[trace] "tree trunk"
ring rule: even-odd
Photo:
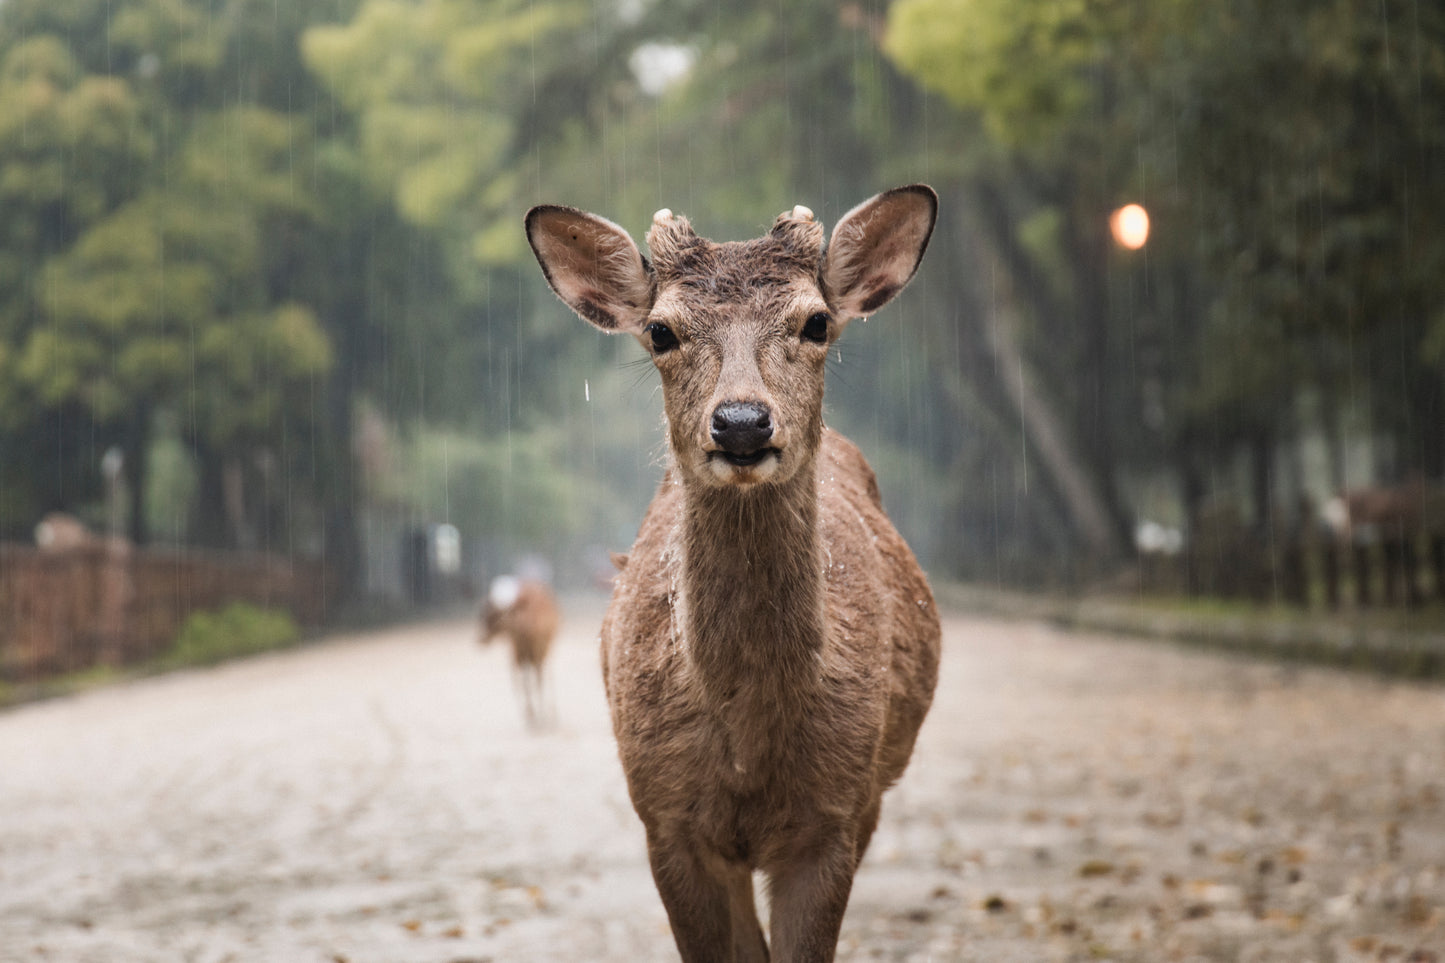
[[[1083,353],[1077,376],[1083,385],[1082,400],[1078,408],[1075,441],[1092,478],[1098,497],[1118,543],[1128,545],[1132,539],[1131,515],[1125,510],[1117,485],[1117,450],[1114,419],[1118,413],[1117,396],[1113,384],[1116,373],[1110,370],[1112,337],[1108,274],[1112,241],[1102,201],[1087,201],[1069,212],[1073,225],[1073,241],[1068,247],[1073,267],[1076,303],[1071,310],[1082,336]]]
[[[131,414],[126,429],[124,470],[128,487],[129,509],[128,536],[133,545],[142,546],[148,543],[149,531],[146,502],[146,490],[149,478],[149,459],[152,434],[151,425],[151,405],[142,402]]]
[[[1017,322],[1010,296],[999,294],[988,327],[987,343],[994,356],[1000,381],[1024,428],[1026,445],[1031,443],[1068,510],[1077,534],[1093,555],[1104,560],[1116,557],[1121,547],[1106,504],[1084,465],[1071,447],[1063,424],[1034,384],[1034,376],[1017,343]]]
[[[1012,283],[1026,256],[1007,236],[1006,212],[994,209],[998,199],[979,198],[985,250],[976,250],[974,273],[985,278],[992,276],[1002,278],[994,287],[984,341],[1003,393],[1023,427],[1026,445],[1031,445],[1070,518],[1075,534],[1093,556],[1105,560],[1118,557],[1125,547],[1120,528],[1096,476],[1074,445],[1081,438],[1071,438],[1065,423],[1037,387],[1035,374],[1018,344],[1019,324]],[[959,218],[960,233],[978,235],[961,211]],[[1048,295],[1039,289],[1040,310],[1050,310]]]
[[[321,492],[323,515],[323,550],[329,588],[340,602],[351,601],[358,594],[362,574],[361,557],[362,551],[358,521],[360,495],[353,444],[355,387],[353,381],[354,372],[349,355],[352,345],[345,339],[337,339],[338,359],[328,383],[326,404],[325,451],[322,456],[324,477]]]
[[[219,453],[205,445],[197,444],[192,448],[197,470],[197,492],[189,529],[190,541],[203,547],[220,549],[233,547],[230,541],[225,508],[223,473],[223,460]]]
[[[1250,447],[1251,498],[1253,511],[1253,526],[1257,535],[1265,540],[1271,537],[1274,520],[1273,490],[1274,470],[1274,434],[1268,427],[1261,427],[1251,434]]]

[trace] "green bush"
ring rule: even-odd
[[[169,666],[210,664],[232,658],[273,650],[293,643],[299,636],[299,629],[292,617],[284,611],[268,610],[246,603],[236,602],[219,611],[197,611],[188,617],[171,648],[161,661]]]

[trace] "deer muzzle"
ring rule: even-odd
[[[779,451],[770,445],[774,435],[774,428],[770,409],[761,403],[729,401],[719,405],[712,414],[710,425],[711,439],[718,449],[711,454],[735,466],[744,467],[755,465],[770,455],[776,455]]]

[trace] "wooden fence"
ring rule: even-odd
[[[58,551],[46,551],[22,544],[0,543],[0,680],[25,681],[100,664],[115,665],[137,662],[161,653],[172,643],[184,621],[193,611],[219,608],[237,600],[288,611],[302,624],[317,624],[324,617],[329,593],[325,569],[320,562],[259,554],[237,554],[168,549],[132,549],[127,543],[98,541]]]
[[[1430,604],[1445,604],[1445,517],[1438,517],[1439,524],[1357,528],[1338,534],[1300,526],[1266,538],[1238,523],[1221,523],[1217,518],[1198,528],[1196,540],[1177,556],[1145,555],[1141,560],[1141,580],[1144,591],[1283,603],[1304,607],[1329,608],[1415,607]]]

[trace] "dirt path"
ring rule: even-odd
[[[613,751],[592,642],[600,610],[585,605],[569,620],[553,666],[559,725],[543,736],[525,733],[502,650],[478,651],[467,623],[453,622],[357,636],[220,668],[151,679],[0,714],[0,960],[453,963],[464,961],[640,961],[676,959]],[[1144,644],[1060,633],[1039,625],[949,619],[941,685],[909,774],[885,801],[884,820],[857,881],[842,939],[841,959],[1012,961],[1445,961],[1445,691],[1239,661]]]

